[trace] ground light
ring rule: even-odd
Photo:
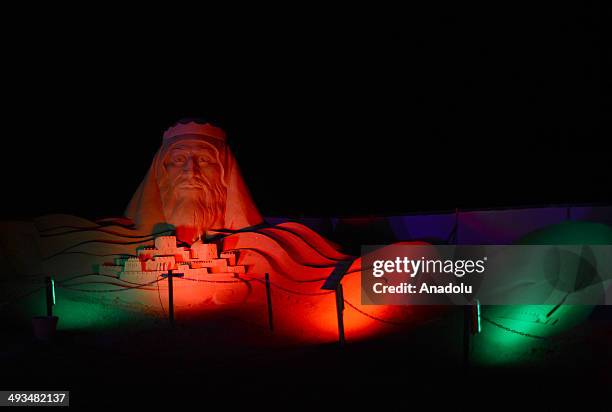
[[[51,280],[51,284],[52,296],[53,305],[57,304],[56,303],[55,285],[54,279],[52,276]]]
[[[571,330],[588,320],[594,308],[592,305],[569,305],[562,302],[558,305],[521,305],[489,306],[481,311],[480,319],[488,325],[476,340],[471,357],[474,363],[485,366],[504,365],[546,364],[552,360],[574,336]],[[514,243],[528,245],[612,245],[612,230],[609,226],[590,222],[565,222],[533,232]]]
[[[45,280],[46,280],[46,300],[47,312],[47,316],[53,316],[53,307],[56,303],[55,292],[55,286],[53,277],[47,276]]]
[[[477,308],[477,329],[478,333],[481,333],[482,329],[481,324],[481,308],[480,301],[478,300],[476,300]]]

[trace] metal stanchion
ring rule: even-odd
[[[168,280],[168,301],[169,309],[168,314],[170,326],[173,328],[175,327],[174,313],[173,296],[173,277],[182,277],[185,275],[182,273],[175,273],[174,274],[172,270],[168,270],[168,274],[162,274],[162,277],[166,277]]]
[[[268,315],[268,319],[270,331],[274,332],[273,315],[272,307],[271,292],[271,288],[269,274],[265,272],[265,281],[266,291],[267,301]]]
[[[338,325],[338,333],[339,343],[342,347],[345,343],[344,320],[343,318],[344,304],[343,289],[342,284],[338,284],[338,286],[335,292],[336,300],[337,319]]]

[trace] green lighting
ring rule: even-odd
[[[478,320],[488,323],[478,338],[478,348],[472,355],[473,363],[484,366],[515,365],[543,365],[550,361],[553,353],[558,350],[559,342],[548,339],[565,332],[572,335],[579,332],[569,332],[575,327],[587,320],[593,311],[593,305],[568,305],[562,301],[558,308],[553,305],[523,305],[487,306],[486,310],[479,307]],[[569,222],[569,221],[534,231],[514,243],[522,245],[612,245],[612,228],[607,225],[589,222]],[[535,265],[530,270],[541,270]],[[497,324],[489,323],[490,320]]]
[[[53,305],[57,304],[56,303],[55,288],[54,284],[54,280],[52,277],[51,279],[52,293],[52,297]]]
[[[476,302],[477,306],[477,317],[478,333],[481,333],[482,328],[481,327],[481,309],[479,300],[477,298]]]

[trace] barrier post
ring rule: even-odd
[[[345,342],[344,322],[343,317],[344,305],[343,288],[341,283],[339,283],[337,288],[335,292],[336,300],[337,317],[338,327],[338,334],[339,342],[340,346],[344,346]]]
[[[472,340],[472,336],[481,332],[481,312],[480,303],[477,298],[474,304],[469,304],[464,306],[464,365],[469,367],[471,345],[473,344]]]
[[[170,326],[173,328],[175,327],[174,313],[173,294],[173,277],[182,277],[185,275],[182,273],[173,273],[173,269],[169,269],[167,274],[162,274],[162,277],[167,277],[168,281],[168,300],[169,310],[168,314]]]
[[[51,276],[47,276],[45,279],[46,283],[46,298],[47,316],[51,317],[52,315],[53,317],[53,305],[55,304],[55,300],[54,281]]]
[[[321,289],[326,290],[333,290],[335,293],[338,328],[338,337],[340,346],[344,346],[345,342],[345,337],[343,313],[344,309],[344,299],[343,288],[341,282],[342,279],[352,264],[354,260],[345,260],[337,263],[333,270],[325,281]]]
[[[268,273],[265,273],[265,278],[266,294],[267,300],[268,316],[269,328],[272,333],[274,330],[273,317],[272,306],[271,291],[271,287],[269,275]]]

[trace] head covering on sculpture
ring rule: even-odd
[[[129,203],[125,215],[134,221],[138,229],[152,233],[159,227],[170,225],[176,228],[178,238],[189,243],[205,234],[207,230],[228,229],[235,230],[261,223],[262,219],[245,184],[235,159],[226,142],[226,135],[223,130],[208,123],[191,122],[177,123],[164,132],[162,145],[155,156],[147,174]]]

